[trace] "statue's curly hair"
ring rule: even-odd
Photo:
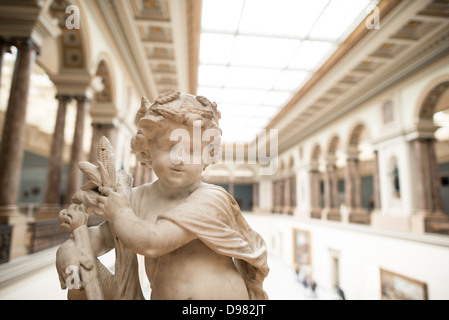
[[[201,120],[202,129],[216,129],[220,136],[218,140],[221,140],[221,129],[219,126],[220,113],[215,102],[210,102],[206,97],[187,94],[174,91],[169,91],[162,94],[151,104],[149,100],[142,96],[140,109],[138,111],[135,118],[135,123],[138,129],[136,135],[132,138],[131,145],[132,150],[136,152],[138,161],[142,164],[151,167],[151,162],[149,150],[149,140],[153,139],[157,131],[167,129],[170,121],[173,121],[183,125],[192,126],[194,121]],[[215,145],[209,147],[213,150],[221,142],[214,140]]]

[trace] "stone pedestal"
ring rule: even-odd
[[[449,220],[447,216],[441,213],[439,214],[434,214],[425,218],[424,221],[424,229],[426,233],[435,233],[440,234],[449,235]]]
[[[370,214],[371,218],[371,225],[373,228],[377,228],[396,231],[403,232],[411,232],[411,222],[409,216],[402,216],[382,215],[379,210],[375,210]]]
[[[369,212],[366,211],[362,209],[358,209],[356,210],[352,210],[349,214],[349,222],[354,223],[365,224],[369,225],[371,222],[371,218]]]
[[[437,212],[421,211],[413,215],[410,218],[411,231],[419,233],[433,233],[440,234],[449,235],[449,218],[442,212]]]
[[[342,221],[342,217],[339,210],[335,208],[331,208],[327,210],[326,214],[326,218],[327,220],[336,221]]]
[[[411,232],[424,233],[425,231],[425,218],[428,213],[424,212],[420,212],[415,214],[410,217],[410,224]]]

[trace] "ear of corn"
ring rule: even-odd
[[[97,187],[101,186],[101,178],[99,168],[91,163],[86,161],[82,161],[78,163],[78,166],[82,172],[83,172],[87,179],[91,184],[95,184]]]
[[[99,193],[92,190],[85,191],[83,190],[78,190],[72,197],[72,203],[77,204],[82,204],[86,206],[87,207],[92,207],[97,206],[98,203],[97,199],[99,195]]]
[[[115,159],[112,146],[109,140],[103,135],[99,142],[97,153],[97,158],[99,170],[103,186],[108,187],[114,188],[116,183]]]
[[[123,186],[129,197],[131,194],[131,190],[133,186],[133,176],[129,173],[123,170],[115,171],[115,158],[112,145],[108,139],[103,136],[99,142],[97,153],[97,165],[85,161],[79,162],[78,166],[87,178],[87,181],[73,197],[71,202],[78,204],[83,204],[89,207],[97,205],[98,187],[104,186],[112,189],[116,191],[118,183]]]

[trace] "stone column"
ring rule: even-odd
[[[17,205],[17,201],[20,184],[21,172],[24,149],[24,145],[26,122],[26,115],[30,82],[36,57],[37,48],[31,40],[28,39],[24,40],[19,40],[14,43],[18,50],[14,70],[10,91],[9,99],[4,121],[0,153],[0,224],[8,224],[13,226],[10,249],[10,258],[12,258],[26,254],[26,244],[27,220],[25,216],[20,214]]]
[[[272,181],[272,213],[274,213],[276,212],[277,204],[278,206],[277,199],[277,181]]]
[[[351,175],[352,170],[351,168],[353,164],[353,160],[351,159],[347,159],[346,163],[345,172],[345,196],[344,201],[341,212],[342,220],[345,222],[349,222],[349,216],[353,210],[354,209],[353,198],[353,192],[354,186],[353,182],[352,173]]]
[[[276,180],[274,184],[275,195],[274,208],[274,213],[280,213],[281,203],[281,184],[280,180]]]
[[[448,217],[441,211],[442,205],[440,191],[440,181],[438,173],[437,161],[435,151],[434,138],[419,138],[413,141],[416,169],[415,167],[417,180],[415,185],[416,195],[418,200],[417,205],[418,211],[412,219],[412,230],[419,232],[431,232],[449,234],[448,225]]]
[[[332,202],[331,209],[337,211],[335,212],[339,212],[339,201],[338,182],[337,167],[334,165],[332,165],[331,178],[331,187],[332,199],[331,197]]]
[[[102,133],[102,124],[98,123],[92,123],[92,135],[91,146],[89,155],[89,159],[88,161],[95,164],[97,160],[97,151],[99,142],[103,134]]]
[[[354,191],[354,186],[352,173],[353,159],[348,159],[346,163],[345,172],[345,204],[350,212],[354,209],[354,199],[353,195]]]
[[[279,202],[278,213],[282,214],[284,205],[285,205],[285,193],[284,195],[285,185],[284,180],[279,180],[278,183],[278,194]]]
[[[16,201],[17,201],[20,182],[26,123],[26,115],[30,80],[34,65],[36,56],[36,48],[31,40],[20,40],[15,43],[18,50],[11,86],[10,93],[3,129],[0,156],[0,215],[8,215],[9,212],[13,213],[17,211]]]
[[[321,218],[321,206],[320,199],[321,195],[320,188],[320,182],[319,171],[316,169],[312,169],[309,174],[310,176],[310,186],[311,208],[311,217],[319,219]]]
[[[324,174],[324,196],[325,212],[329,212],[332,206],[331,181],[331,165],[327,165],[326,167],[326,171]]]
[[[74,193],[81,187],[82,179],[82,174],[78,167],[78,163],[84,159],[83,142],[84,138],[84,134],[85,116],[87,111],[89,100],[86,96],[76,96],[75,98],[77,101],[77,114],[76,118],[74,135],[71,152],[71,158],[69,168],[67,186],[65,194],[65,204],[71,203],[71,199]]]
[[[361,180],[359,168],[359,160],[354,158],[352,168],[352,173],[354,181],[354,202],[355,208],[357,212],[361,212],[363,210],[362,197]]]
[[[290,180],[291,186],[291,200],[292,214],[294,214],[297,205],[296,192],[296,177],[291,177],[291,182]]]
[[[425,156],[427,153],[427,147],[424,139],[417,139],[413,141],[415,157],[416,169],[417,181],[416,186],[416,190],[418,202],[418,209],[422,214],[426,215],[430,213],[431,209],[430,184],[430,180],[428,176],[428,163],[424,160],[428,160]]]
[[[284,187],[283,194],[283,208],[282,212],[288,214],[290,214],[289,213],[291,209],[291,187],[290,180],[291,179],[287,178],[283,180]]]
[[[228,184],[228,193],[232,196],[234,196],[234,183],[231,179]]]
[[[49,158],[45,197],[45,201],[43,206],[36,215],[36,220],[55,219],[60,211],[61,199],[61,183],[63,167],[64,132],[67,105],[73,97],[66,95],[57,95],[56,98],[59,102],[52,142],[51,151]]]
[[[327,214],[327,220],[341,221],[341,218],[339,210],[338,191],[338,182],[336,166],[333,164],[328,164],[326,168],[325,192],[325,199]]]
[[[373,177],[373,181],[374,197],[373,195],[374,201],[374,211],[378,212],[380,209],[380,189],[379,170],[378,155],[378,151],[374,151],[374,164]]]
[[[435,150],[435,139],[428,139],[427,142],[429,162],[430,179],[431,183],[432,199],[431,197],[432,211],[435,213],[441,213],[442,211],[441,187],[441,183],[438,171],[438,165]]]
[[[359,160],[356,158],[348,159],[347,176],[346,182],[349,182],[347,186],[346,195],[348,200],[349,218],[350,222],[366,224],[370,224],[370,217],[367,211],[363,210],[362,200],[361,179],[359,169]]]
[[[11,53],[10,47],[11,47],[10,43],[3,39],[0,39],[0,82],[1,84],[2,66],[2,65],[4,53],[8,52]]]
[[[93,127],[92,135],[92,139],[90,152],[89,157],[89,162],[94,163],[97,161],[97,150],[99,142],[102,136],[106,136],[110,141],[113,147],[115,147],[116,134],[116,130],[115,126],[111,123],[112,124],[98,123],[92,123],[92,129]]]
[[[257,183],[253,183],[253,206],[252,210],[255,212],[257,212],[259,207],[259,184],[256,182]]]

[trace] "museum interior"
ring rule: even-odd
[[[178,91],[208,98],[217,103],[221,116],[221,152],[216,164],[209,165],[202,175],[203,181],[222,186],[236,200],[248,224],[264,238],[268,250],[270,271],[264,286],[269,298],[283,300],[312,299],[384,300],[395,299],[449,300],[449,77],[449,1],[445,0],[231,0],[0,0],[0,299],[66,299],[67,292],[61,289],[54,264],[57,247],[71,236],[59,226],[58,213],[70,204],[73,194],[84,184],[79,161],[95,162],[100,138],[105,135],[114,147],[116,167],[133,173],[135,187],[157,180],[151,168],[141,166],[129,142],[136,132],[135,117],[144,96],[152,102],[166,91]],[[88,225],[98,225],[103,219],[92,214]],[[316,290],[310,287],[311,280],[317,284]],[[142,287],[151,290],[143,280]]]

